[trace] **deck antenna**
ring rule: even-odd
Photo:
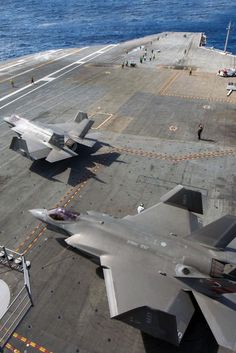
[[[231,22],[230,20],[228,27],[225,29],[227,29],[227,33],[224,47],[224,52],[226,52],[228,43],[229,35],[232,28]]]

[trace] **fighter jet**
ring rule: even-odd
[[[17,133],[18,137],[14,136],[9,147],[13,150],[32,160],[36,160],[44,158],[49,162],[54,162],[69,158],[78,155],[78,151],[81,146],[93,147],[96,142],[96,133],[87,133],[95,121],[88,119],[87,114],[80,111],[76,116],[73,122],[68,123],[52,124],[36,123],[20,117],[16,115],[12,115],[11,117],[5,117],[4,121],[8,123],[13,131]]]
[[[64,241],[89,257],[103,268],[105,282],[111,318],[115,318],[131,325],[153,336],[176,345],[180,343],[196,308],[196,302],[207,320],[209,326],[219,345],[236,351],[236,296],[236,278],[235,274],[236,256],[236,250],[228,246],[236,236],[236,216],[227,215],[201,228],[197,214],[203,214],[202,197],[201,193],[179,185],[160,198],[161,202],[137,214],[119,219],[106,214],[91,211],[81,214],[60,208],[50,210],[42,209],[35,209],[30,211],[36,218],[47,224],[48,228],[68,236]]]

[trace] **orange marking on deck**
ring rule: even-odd
[[[5,347],[9,350],[15,353],[21,353],[19,350],[14,347],[9,343],[7,343]]]
[[[21,341],[22,342],[23,342],[36,349],[41,352],[46,353],[52,353],[54,352],[50,351],[41,345],[38,344],[25,337],[22,336],[16,333],[14,333],[13,336],[14,337]],[[21,353],[20,351],[19,353]]]

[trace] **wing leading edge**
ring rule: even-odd
[[[73,151],[68,149],[66,150],[62,149],[60,150],[52,149],[48,155],[46,159],[46,161],[50,162],[51,163],[55,162],[69,158],[74,157],[72,156],[77,156],[77,153],[73,152]]]
[[[202,213],[202,197],[200,192],[187,189],[180,185],[178,185],[168,193],[161,197],[161,202],[145,210],[139,214],[132,216],[126,216],[125,219],[141,227],[145,228],[146,231],[154,234],[163,235],[168,235],[171,233],[184,237],[188,235],[199,228],[198,217],[190,212]]]
[[[103,268],[111,318],[117,319],[137,328],[153,336],[178,345],[187,327],[194,312],[194,307],[188,294],[184,292],[178,282],[159,274],[155,275],[144,271],[142,266],[138,267],[138,263],[131,265],[129,262],[126,266],[124,261],[117,258],[102,257],[101,262]]]

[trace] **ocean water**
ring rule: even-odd
[[[114,43],[165,31],[191,31],[204,32],[207,36],[207,45],[223,50],[226,34],[226,28],[230,20],[235,24],[235,28],[230,35],[228,50],[236,53],[236,1],[220,0],[119,0],[0,0],[0,60],[11,58],[46,50],[62,48],[76,47],[95,44]]]

